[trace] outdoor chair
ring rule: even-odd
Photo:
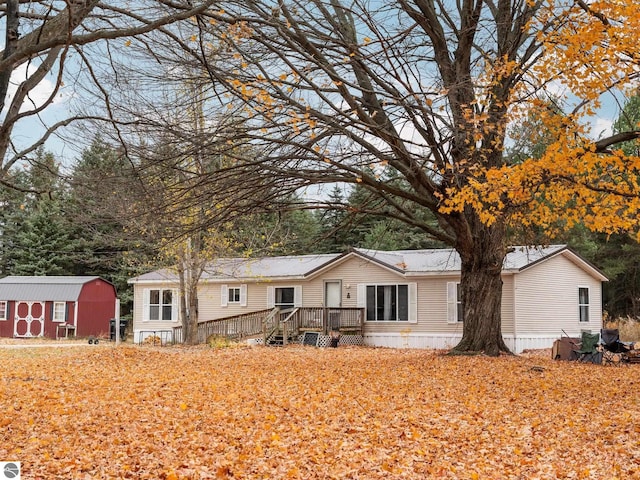
[[[600,334],[598,333],[593,334],[588,332],[582,332],[581,338],[581,342],[577,344],[572,352],[572,360],[576,360],[580,362],[589,362],[597,364],[602,363],[602,354],[598,348],[599,346]]]
[[[603,363],[606,365],[618,365],[629,364],[629,352],[632,349],[619,340],[619,329],[602,329],[601,332],[603,355]]]

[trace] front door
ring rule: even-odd
[[[339,309],[341,306],[341,280],[332,281],[325,281],[325,300],[324,304],[327,309],[328,319],[328,329],[338,331],[340,326],[340,311],[331,309]]]

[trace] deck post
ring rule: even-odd
[[[323,331],[324,335],[326,335],[330,332],[328,332],[329,327],[328,323],[328,308],[323,306],[322,311],[323,327]]]
[[[287,344],[287,322],[283,322],[281,323],[282,327],[283,345],[284,346],[288,345]]]

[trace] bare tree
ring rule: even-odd
[[[420,228],[429,236],[455,248],[461,257],[461,285],[464,325],[463,338],[454,351],[493,354],[508,350],[501,333],[502,266],[509,247],[506,230],[511,213],[526,203],[512,202],[508,188],[478,200],[460,195],[488,182],[511,165],[504,152],[508,123],[517,120],[519,113],[536,104],[532,100],[545,94],[548,83],[573,75],[577,70],[545,68],[553,63],[554,54],[545,57],[544,33],[554,32],[560,40],[568,19],[585,24],[602,21],[600,14],[523,0],[466,0],[455,3],[438,0],[400,0],[393,2],[322,0],[268,2],[253,0],[225,2],[223,10],[211,10],[195,17],[187,40],[180,45],[191,61],[200,63],[211,80],[212,99],[243,113],[246,127],[236,135],[259,151],[259,157],[242,159],[245,165],[289,184],[346,182],[360,185],[381,198],[392,216]],[[578,64],[602,79],[583,103],[579,103],[569,118],[578,118],[599,95],[632,79],[627,68],[608,78],[581,57]],[[588,145],[590,141],[574,122],[564,129]],[[604,152],[618,137],[592,143],[594,152]],[[431,210],[438,219],[437,225],[424,221],[423,209]],[[549,179],[540,173],[539,184],[551,184]],[[624,136],[637,139],[637,131]]]
[[[510,172],[521,172],[504,153],[508,126],[526,110],[536,107],[552,82],[564,81],[580,99],[554,132],[557,140],[576,147],[567,157],[587,151],[606,155],[617,142],[638,138],[637,130],[592,142],[575,120],[590,112],[595,99],[615,87],[627,85],[637,74],[623,62],[634,64],[639,56],[628,42],[614,49],[633,10],[594,11],[582,1],[573,6],[526,0],[399,0],[395,2],[320,0],[202,2],[196,7],[185,1],[144,2],[157,10],[126,11],[99,6],[115,16],[95,16],[99,26],[108,25],[107,32],[88,24],[88,32],[63,45],[86,45],[98,38],[137,35],[117,56],[107,47],[100,60],[76,47],[119,141],[132,157],[158,145],[153,133],[170,131],[174,138],[190,139],[196,152],[221,138],[209,130],[196,136],[166,114],[163,92],[154,90],[162,79],[202,81],[203,104],[213,112],[222,108],[239,121],[223,133],[231,161],[224,168],[176,183],[175,196],[162,201],[186,209],[205,199],[234,207],[209,211],[206,220],[214,223],[271,202],[280,195],[309,184],[343,182],[358,184],[383,200],[387,214],[423,230],[425,234],[458,250],[462,264],[463,338],[454,351],[494,354],[508,350],[501,335],[501,270],[509,245],[506,231],[509,220],[527,208],[526,198],[513,193],[572,184],[596,190],[596,176],[585,180],[546,168],[560,157],[547,156],[532,170],[535,179],[510,178]],[[587,35],[581,41],[603,38],[592,49],[605,49],[607,62],[590,62],[590,48],[565,48],[571,33],[586,25],[604,36]],[[246,199],[247,189],[266,193]],[[427,220],[426,209],[437,217],[437,224]]]
[[[57,0],[24,2],[19,0],[0,1],[0,17],[4,19],[5,35],[5,47],[0,56],[0,100],[2,115],[0,122],[0,182],[6,182],[6,173],[21,159],[26,158],[45,142],[71,124],[87,118],[81,114],[70,114],[65,118],[49,122],[42,116],[62,93],[64,86],[69,96],[75,95],[72,91],[88,79],[94,78],[93,59],[97,61],[96,50],[108,58],[110,54],[110,42],[126,43],[128,39],[191,17],[204,11],[215,2],[201,2],[194,6],[189,2],[172,2],[165,0],[144,0],[125,6],[120,2],[100,2],[96,0]],[[117,124],[118,120],[109,114],[108,97],[98,116]],[[36,94],[44,79],[53,79],[43,98],[39,98]]]

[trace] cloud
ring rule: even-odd
[[[21,113],[44,105],[50,97],[55,88],[55,83],[49,78],[45,77],[42,81],[37,84],[28,94],[20,109]],[[5,108],[2,112],[3,117],[6,113],[6,109],[11,103],[20,84],[26,80],[28,76],[34,73],[38,66],[32,63],[28,66],[24,64],[18,67],[12,74],[7,95],[5,102]],[[52,103],[56,105],[65,103],[71,96],[59,90]]]
[[[613,132],[613,125],[614,121],[610,119],[602,117],[598,117],[593,120],[591,126],[591,138],[598,139],[610,136]]]

